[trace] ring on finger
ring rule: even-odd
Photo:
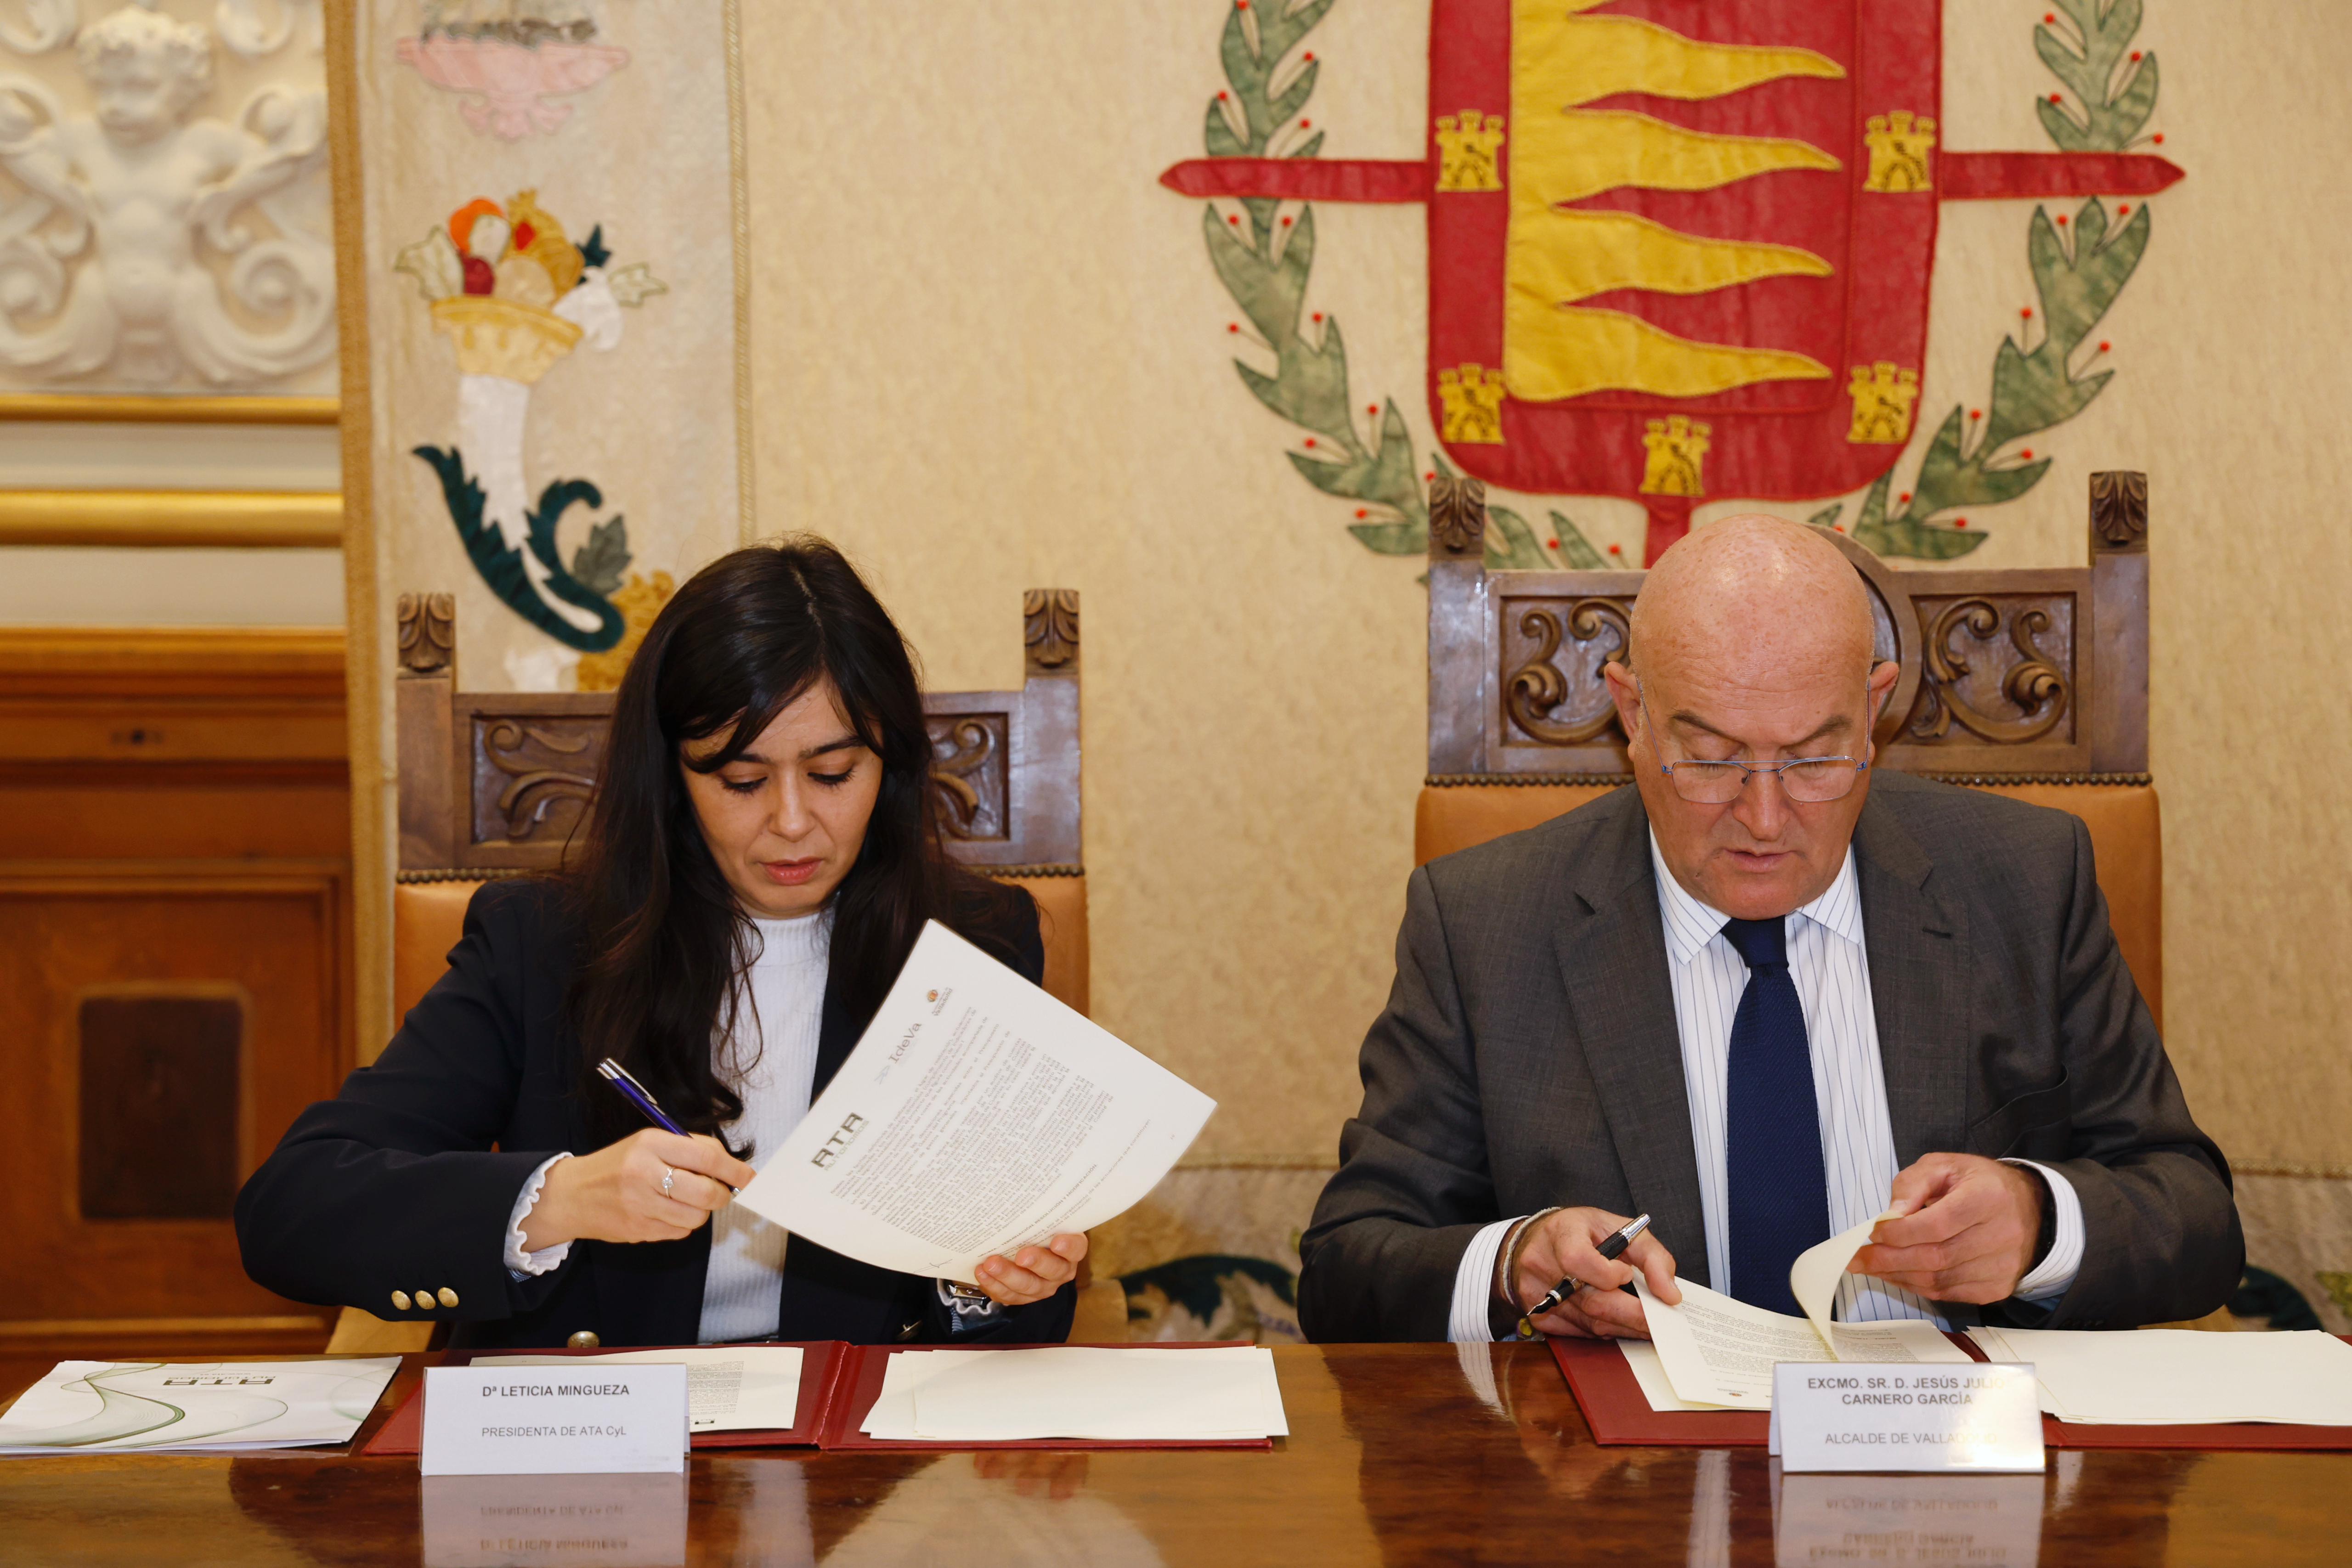
[[[659,1185],[659,1189],[665,1197],[672,1197],[676,1173],[675,1169],[664,1166],[664,1174]]]

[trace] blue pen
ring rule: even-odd
[[[596,1071],[656,1125],[668,1132],[683,1136],[690,1135],[662,1110],[650,1095],[625,1069],[609,1057],[597,1063]]]
[[[605,1058],[597,1064],[596,1071],[657,1127],[681,1136],[691,1136],[664,1112],[634,1076],[611,1058]],[[741,1189],[730,1187],[730,1191],[740,1195]]]

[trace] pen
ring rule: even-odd
[[[1526,1312],[1518,1323],[1518,1331],[1523,1336],[1534,1335],[1533,1321],[1558,1307],[1580,1286],[1581,1282],[1571,1277],[1565,1277],[1539,1301]],[[1615,1260],[1651,1225],[1651,1216],[1644,1212],[1601,1241],[1596,1249],[1602,1260]]]
[[[691,1136],[658,1106],[648,1092],[624,1068],[609,1057],[597,1063],[596,1071],[627,1099],[652,1123],[662,1129],[681,1136]],[[730,1191],[740,1195],[740,1189],[730,1187]]]
[[[662,1110],[650,1095],[625,1069],[608,1057],[597,1063],[596,1071],[634,1104],[647,1119],[659,1128],[682,1136],[690,1135]]]

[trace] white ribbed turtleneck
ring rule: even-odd
[[[738,1019],[732,1036],[714,1043],[714,1067],[743,1102],[743,1115],[725,1127],[723,1136],[732,1147],[752,1146],[751,1165],[761,1168],[807,1112],[811,1101],[829,956],[833,914],[830,909],[788,920],[754,919],[757,953],[748,975],[751,1013]],[[710,1256],[698,1338],[705,1343],[772,1338],[778,1325],[781,1272],[788,1237],[783,1228],[733,1204],[713,1218]]]

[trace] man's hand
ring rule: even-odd
[[[634,1243],[677,1239],[690,1233],[732,1200],[732,1189],[748,1185],[756,1174],[753,1167],[730,1156],[718,1140],[707,1135],[685,1136],[649,1127],[593,1153],[558,1161],[549,1168],[538,1199],[523,1221],[524,1249],[534,1252],[577,1239]],[[662,1191],[666,1175],[670,1191]]]
[[[1893,1185],[1891,1207],[1902,1217],[1880,1221],[1873,1230],[1872,1243],[1857,1251],[1850,1269],[1937,1301],[1987,1304],[2009,1299],[2032,1266],[2045,1195],[2039,1178],[2029,1170],[1974,1155],[1934,1152],[1898,1174]]]
[[[1045,1299],[1076,1276],[1077,1266],[1088,1250],[1088,1238],[1083,1233],[1063,1233],[1054,1236],[1046,1245],[1024,1247],[1012,1256],[982,1260],[975,1270],[979,1288],[996,1302],[1005,1306],[1023,1306]]]
[[[1566,1275],[1585,1285],[1533,1324],[1542,1333],[1576,1337],[1649,1337],[1642,1301],[1622,1291],[1639,1267],[1654,1294],[1668,1304],[1680,1303],[1672,1255],[1648,1232],[1637,1237],[1619,1260],[1604,1260],[1595,1249],[1632,1218],[1587,1207],[1561,1209],[1535,1223],[1522,1243],[1511,1288],[1517,1294],[1510,1305],[1517,1312],[1535,1305]]]

